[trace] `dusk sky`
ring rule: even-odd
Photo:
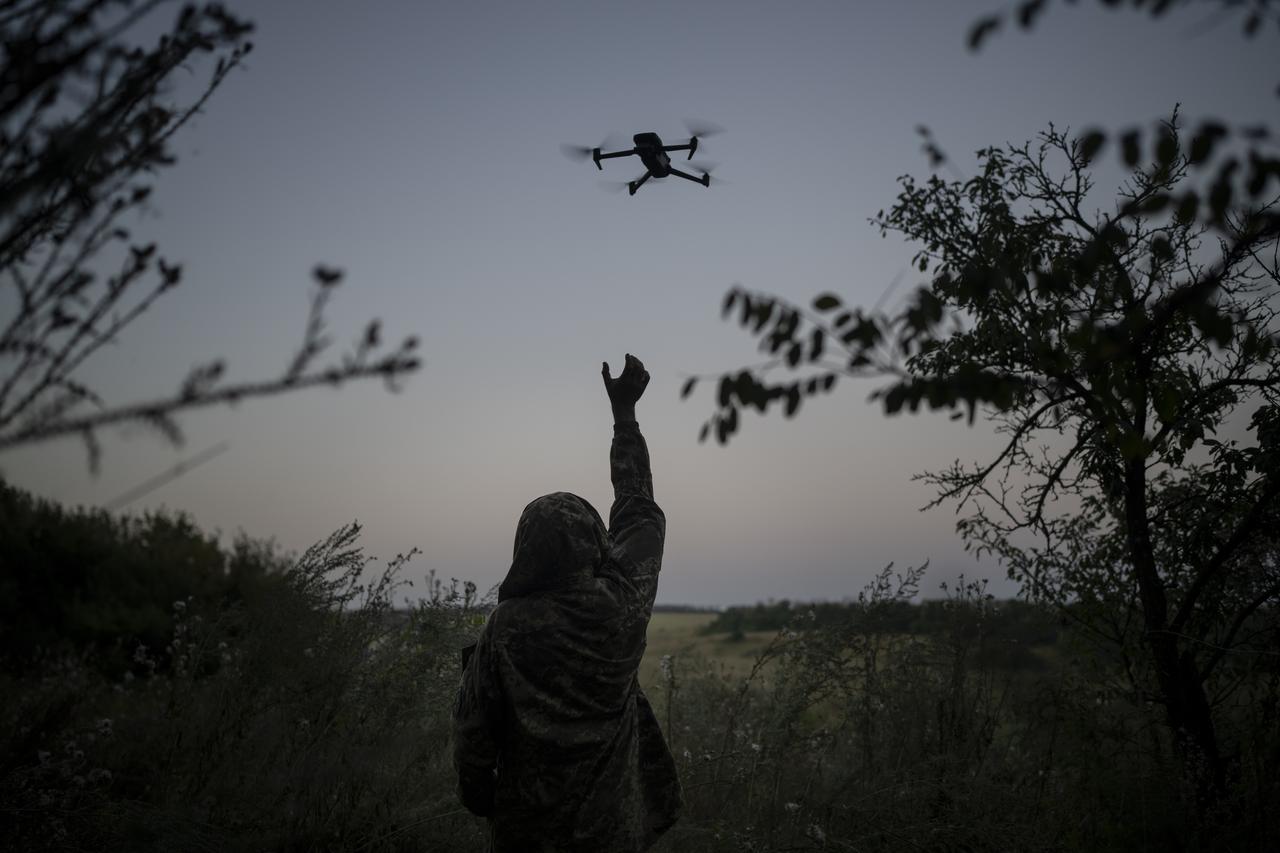
[[[1013,594],[1000,566],[964,554],[949,508],[919,513],[933,492],[911,475],[990,453],[997,439],[980,419],[972,428],[937,415],[887,417],[865,398],[875,383],[845,383],[836,394],[809,401],[797,419],[750,417],[728,448],[695,440],[712,407],[709,385],[681,403],[683,378],[757,361],[754,339],[718,317],[721,298],[734,282],[804,303],[824,290],[870,306],[899,275],[898,300],[920,281],[906,266],[914,248],[894,234],[883,240],[867,219],[893,202],[900,174],[929,174],[915,126],[927,125],[963,174],[972,174],[976,148],[1030,138],[1047,125],[1120,128],[1161,119],[1180,101],[1184,116],[1274,122],[1280,69],[1274,32],[1244,40],[1237,16],[1215,25],[1209,8],[1184,9],[1156,23],[1135,11],[1054,4],[1032,32],[1001,31],[976,55],[964,43],[975,18],[1013,5],[996,2],[336,2],[268,0],[227,4],[256,23],[255,50],[175,143],[179,164],[159,178],[153,214],[133,229],[186,267],[186,279],[85,374],[113,404],[170,393],[192,365],[225,354],[231,380],[279,375],[302,339],[312,265],[321,261],[347,271],[328,319],[341,349],[376,315],[390,340],[418,334],[425,366],[395,395],[373,381],[183,415],[187,444],[178,450],[139,427],[104,434],[103,471],[92,478],[81,443],[69,439],[0,457],[0,472],[19,485],[68,504],[101,505],[179,460],[224,441],[230,451],[129,506],[188,510],[203,528],[269,538],[298,551],[354,518],[363,523],[366,552],[383,559],[418,546],[408,579],[432,570],[488,588],[505,575],[520,509],[538,494],[575,491],[608,513],[610,413],[599,375],[601,360],[620,370],[625,351],[642,357],[653,379],[638,409],[669,531],[659,602],[723,605],[773,598],[838,599],[854,595],[882,565],[931,563],[925,593],[961,573],[994,578],[994,592]],[[673,178],[648,184],[635,196],[601,191],[600,180],[628,181],[644,171],[634,159],[606,161],[604,171],[562,157],[558,146],[653,130],[674,144],[690,116],[725,126],[695,158],[720,164],[709,189]]]

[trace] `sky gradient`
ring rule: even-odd
[[[556,490],[577,492],[608,513],[610,412],[598,374],[602,359],[620,370],[625,351],[641,356],[653,378],[637,415],[648,441],[669,536],[659,602],[723,605],[773,598],[836,599],[854,595],[882,565],[932,563],[925,592],[960,573],[993,578],[995,592],[1012,594],[1001,567],[963,554],[950,509],[917,512],[932,493],[911,474],[986,455],[997,445],[990,428],[927,415],[887,418],[865,399],[874,383],[846,383],[836,395],[809,401],[797,420],[752,417],[727,449],[695,438],[712,405],[706,387],[685,403],[677,395],[685,376],[741,366],[757,358],[752,338],[718,318],[721,297],[733,282],[804,302],[826,289],[868,306],[901,274],[900,297],[919,281],[906,267],[914,248],[866,223],[895,198],[897,176],[929,172],[914,127],[926,124],[965,175],[978,147],[1029,138],[1047,125],[1124,127],[1165,117],[1178,101],[1187,117],[1222,116],[1248,123],[1275,117],[1276,37],[1241,38],[1238,20],[1206,26],[1208,10],[1188,10],[1157,22],[1127,10],[1052,6],[1033,33],[1001,32],[977,55],[964,46],[970,23],[1002,3],[864,2],[499,3],[485,2],[273,2],[229,4],[257,24],[255,51],[175,144],[180,163],[158,180],[154,213],[133,229],[186,266],[186,279],[85,374],[112,403],[152,397],[175,388],[192,365],[225,354],[231,379],[278,375],[301,340],[312,265],[322,261],[347,271],[328,318],[343,347],[376,315],[390,338],[418,334],[426,366],[396,395],[371,382],[183,416],[188,442],[181,450],[136,427],[105,435],[103,472],[91,478],[79,443],[65,440],[0,457],[0,471],[13,482],[59,501],[98,506],[183,458],[225,440],[230,451],[128,507],[188,510],[204,528],[275,538],[285,549],[301,549],[353,518],[364,524],[366,551],[384,559],[418,546],[406,578],[433,570],[489,588],[507,571],[516,519],[529,499]],[[635,160],[606,161],[604,173],[561,157],[557,146],[652,130],[678,143],[684,117],[711,119],[729,131],[708,140],[697,158],[720,163],[711,189],[680,181],[651,182],[634,197],[601,191],[598,180],[638,177]]]

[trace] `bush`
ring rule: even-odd
[[[463,850],[480,838],[476,822],[455,803],[447,750],[449,713],[459,673],[458,651],[482,622],[473,586],[431,582],[428,598],[410,613],[391,610],[401,557],[364,583],[370,564],[356,545],[359,528],[353,523],[235,599],[172,602],[171,635],[162,647],[135,645],[129,667],[115,679],[85,651],[46,659],[41,673],[9,676],[0,691],[0,718],[11,736],[0,772],[4,806],[0,835],[13,849],[178,850],[410,850],[451,838],[450,846]],[[243,566],[249,550],[243,545],[229,561]]]

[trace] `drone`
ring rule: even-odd
[[[691,163],[693,167],[702,173],[700,177],[672,166],[669,152],[688,151],[686,159],[691,161],[694,154],[698,149],[700,136],[708,136],[721,130],[713,126],[700,129],[691,127],[691,135],[687,144],[665,145],[659,135],[653,132],[636,133],[633,137],[634,147],[630,149],[604,153],[600,147],[561,146],[567,156],[585,159],[589,156],[599,170],[603,171],[602,160],[638,155],[647,170],[642,176],[626,183],[630,195],[634,196],[637,190],[651,178],[659,179],[674,175],[706,187],[710,186],[712,167]]]

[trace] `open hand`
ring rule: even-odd
[[[605,387],[615,414],[615,419],[625,419],[618,416],[630,414],[634,420],[634,406],[642,395],[649,381],[650,377],[642,362],[629,353],[625,357],[625,365],[620,377],[611,378],[608,362],[603,363],[602,374]]]

